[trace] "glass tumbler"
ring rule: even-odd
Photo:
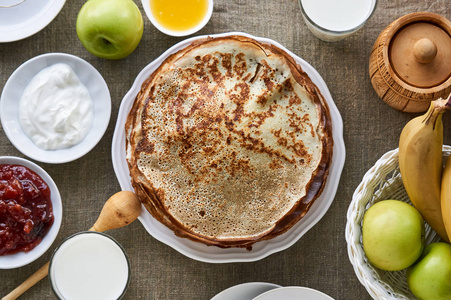
[[[301,11],[304,21],[312,33],[321,40],[328,42],[338,41],[351,35],[361,29],[373,14],[377,4],[377,0],[299,0]]]
[[[58,299],[71,300],[71,299],[96,300],[121,299],[124,295],[129,283],[130,277],[130,266],[128,258],[123,248],[118,242],[108,235],[102,233],[90,231],[84,231],[73,235],[63,241],[61,245],[55,250],[51,258],[49,268],[49,277],[51,284],[53,290]]]

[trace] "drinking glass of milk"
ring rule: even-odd
[[[53,290],[58,299],[71,300],[77,299],[90,300],[102,300],[121,299],[124,295],[128,285],[130,276],[130,266],[128,258],[124,250],[120,244],[111,237],[102,233],[90,231],[85,231],[73,235],[66,239],[54,252],[50,260],[49,273],[49,277],[51,284]]]
[[[358,31],[367,21],[375,11],[377,0],[299,0],[302,14],[304,20],[311,32],[320,39],[324,41],[331,42],[340,40]]]

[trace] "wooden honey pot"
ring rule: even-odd
[[[381,33],[373,46],[369,62],[369,73],[373,87],[380,98],[389,105],[398,110],[406,112],[423,112],[427,110],[432,100],[448,96],[451,91],[451,22],[442,16],[428,12],[419,12],[406,15],[394,21]]]

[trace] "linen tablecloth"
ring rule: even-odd
[[[397,111],[385,104],[374,92],[368,73],[368,63],[371,49],[380,32],[395,19],[412,12],[430,11],[451,19],[451,4],[449,0],[379,0],[374,14],[362,30],[340,42],[328,43],[321,41],[311,34],[303,21],[297,0],[215,0],[213,14],[208,24],[195,35],[199,35],[238,31],[275,40],[312,65],[323,77],[343,118],[346,161],[335,199],[324,217],[296,243],[292,247],[256,262],[216,264],[201,262],[188,258],[152,237],[137,220],[127,227],[107,232],[125,248],[131,262],[131,281],[124,299],[209,299],[221,291],[236,284],[255,281],[275,283],[284,286],[303,286],[319,290],[336,299],[371,299],[365,289],[359,282],[348,259],[345,237],[346,213],[354,191],[365,173],[384,153],[397,147],[399,134],[406,122],[416,115]],[[25,61],[38,55],[51,52],[62,52],[76,55],[91,63],[102,75],[108,84],[112,101],[112,115],[107,131],[96,147],[86,155],[73,162],[55,165],[39,163],[54,179],[62,196],[64,216],[59,235],[49,251],[33,263],[20,268],[0,271],[0,296],[4,296],[48,261],[54,248],[66,237],[76,232],[89,229],[95,221],[106,199],[120,189],[112,165],[111,144],[118,111],[122,99],[130,88],[138,73],[167,49],[185,38],[171,37],[157,31],[146,17],[140,1],[134,0],[144,17],[144,34],[139,46],[128,58],[115,61],[98,58],[89,53],[77,38],[75,26],[78,13],[85,0],[68,0],[56,18],[41,31],[25,39],[8,43],[0,43],[0,91],[14,70]],[[47,277],[23,295],[21,299],[55,299]],[[4,132],[0,129],[0,156],[9,155],[24,157],[9,141]],[[445,144],[451,144],[451,115],[444,115]]]

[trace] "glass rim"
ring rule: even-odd
[[[315,26],[322,31],[329,34],[341,35],[350,34],[355,32],[364,26],[366,22],[370,19],[376,10],[376,8],[378,4],[378,0],[371,0],[374,4],[371,9],[369,13],[362,22],[358,25],[350,29],[344,30],[332,30],[324,27],[320,25],[316,22],[311,19],[304,9],[302,2],[304,0],[298,0],[301,10],[302,15],[308,20],[308,22]]]
[[[69,240],[79,235],[88,234],[97,234],[103,236],[112,241],[117,245],[124,255],[127,265],[127,272],[128,270],[127,279],[122,293],[118,296],[117,300],[119,300],[123,298],[128,288],[130,282],[131,272],[130,260],[125,250],[121,244],[115,239],[109,235],[102,232],[92,231],[81,231],[71,235],[63,240],[55,249],[52,254],[49,262],[48,273],[50,284],[53,292],[56,297],[60,300],[65,300],[59,291],[55,286],[54,279],[51,274],[51,269],[55,255],[64,243],[65,243]]]

